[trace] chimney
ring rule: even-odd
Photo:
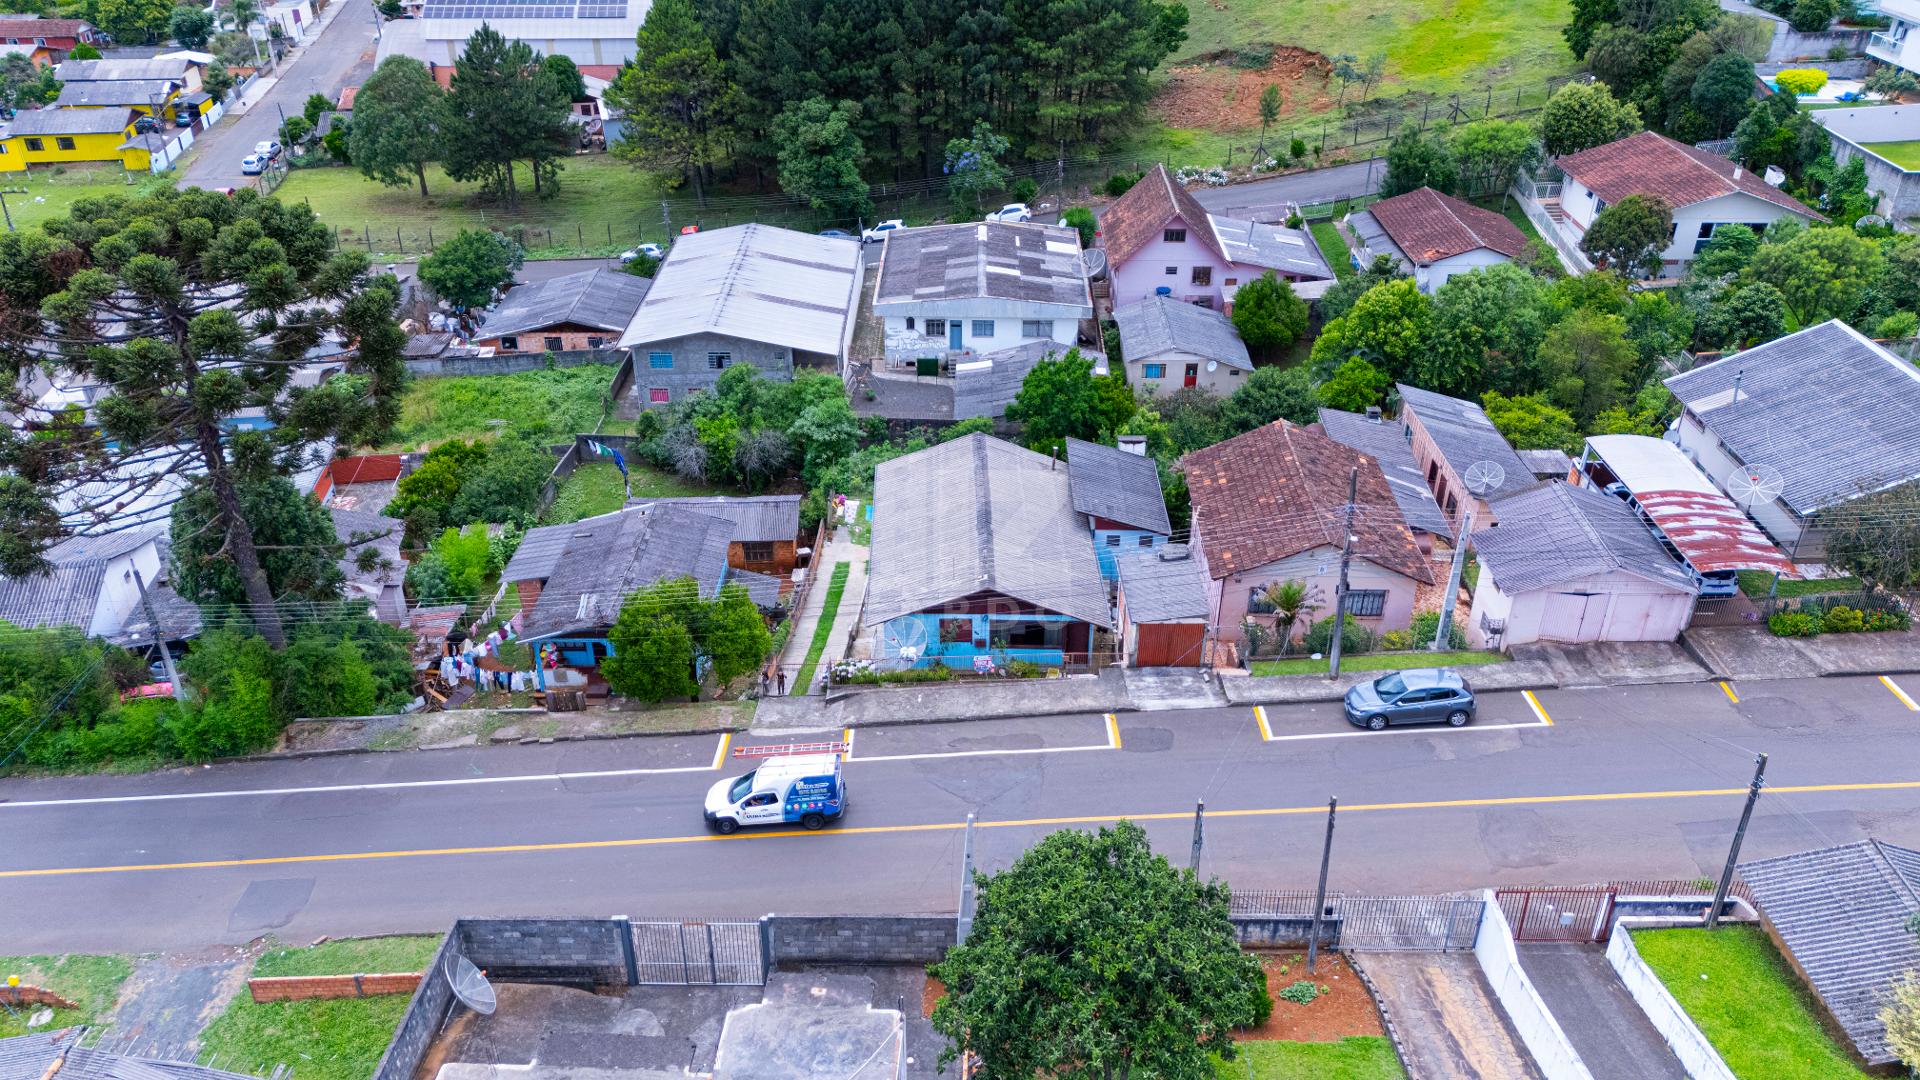
[[[1743,168],[1737,163],[1735,163],[1733,171],[1733,178],[1736,182],[1743,178],[1744,174]]]
[[[1059,448],[1057,445],[1050,448],[1050,471],[1054,471],[1057,466]]]
[[[1117,439],[1117,448],[1123,452],[1145,457],[1147,450],[1147,441],[1144,435],[1119,435]]]
[[[1371,405],[1366,407],[1366,416],[1369,421],[1377,424],[1382,422],[1382,412],[1380,407],[1376,405]]]

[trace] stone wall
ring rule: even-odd
[[[763,940],[770,965],[817,963],[850,964],[930,964],[938,961],[955,943],[956,919],[951,916],[769,916],[763,920]]]

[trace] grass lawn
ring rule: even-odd
[[[1812,998],[1760,928],[1749,926],[1725,926],[1718,930],[1684,929],[1633,932],[1633,942],[1642,956],[1723,1057],[1740,1080],[1838,1080],[1866,1076],[1828,1036],[1815,1015]]]
[[[794,685],[796,693],[804,693],[811,684],[817,665],[831,638],[835,616],[851,569],[851,563],[838,561],[833,568],[825,596],[821,615]]]
[[[416,450],[452,438],[468,439],[515,433],[546,443],[564,442],[577,433],[591,432],[601,417],[603,398],[615,371],[612,365],[586,365],[505,375],[413,379],[405,395],[388,450]]]
[[[1349,655],[1342,658],[1342,672],[1402,670],[1416,668],[1469,666],[1501,662],[1507,658],[1499,653],[1475,651],[1449,651],[1443,652],[1393,653]],[[1256,676],[1310,674],[1326,674],[1329,666],[1326,659],[1297,658],[1254,662],[1250,673]]]
[[[1352,265],[1351,251],[1333,221],[1310,223],[1309,229],[1313,238],[1338,278],[1345,280],[1356,272]]]
[[[619,510],[625,503],[625,487],[617,467],[609,461],[601,460],[582,465],[564,481],[554,502],[542,518],[542,524],[566,523]],[[653,469],[629,457],[627,464],[631,476],[633,496],[637,498],[670,498],[700,496],[715,493],[711,487],[685,481],[671,474]]]
[[[1353,1036],[1334,1042],[1251,1041],[1237,1044],[1235,1061],[1215,1061],[1215,1075],[1221,1080],[1402,1080],[1406,1075],[1389,1041],[1380,1036]]]
[[[256,1003],[243,991],[202,1034],[202,1062],[217,1059],[221,1068],[265,1076],[275,1065],[288,1064],[302,1080],[361,1080],[370,1075],[403,1016],[410,995],[289,1002]],[[258,959],[252,974],[259,977],[421,971],[431,959],[440,939],[433,935],[332,941],[308,949],[282,948],[268,951]]]
[[[22,984],[41,986],[77,1003],[78,1009],[55,1009],[52,1024],[35,1030],[51,1030],[83,1024],[96,1024],[113,1009],[121,985],[133,971],[129,958],[117,955],[76,955],[56,956],[30,955],[0,957],[0,981],[16,975]],[[17,1014],[0,1009],[0,1039],[27,1033],[26,1021],[34,1010],[24,1007]]]
[[[1905,140],[1903,141],[1870,143],[1864,144],[1865,149],[1877,154],[1904,169],[1911,170],[1920,170],[1920,140]]]
[[[1825,594],[1859,592],[1863,587],[1862,581],[1853,577],[1798,580],[1780,579],[1775,596],[1782,598],[1791,598]],[[1773,575],[1763,571],[1739,571],[1738,576],[1739,587],[1749,598],[1765,598],[1773,582]]]
[[[23,188],[26,193],[6,195],[7,211],[15,228],[37,224],[66,214],[77,199],[115,194],[137,194],[137,184],[127,183],[128,175],[121,168],[93,168],[71,169],[57,176],[46,170],[9,174],[4,186],[10,189]]]

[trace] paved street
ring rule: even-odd
[[[335,0],[323,17],[331,19],[318,36],[298,46],[276,72],[281,78],[245,114],[224,120],[199,140],[194,156],[181,181],[182,186],[219,187],[251,185],[254,178],[241,174],[240,163],[257,142],[275,138],[284,117],[301,113],[308,95],[318,92],[335,99],[351,70],[364,59],[370,64],[375,41],[372,0]]]
[[[718,737],[643,739],[341,757],[186,769],[164,774],[0,782],[0,907],[14,951],[147,950],[244,941],[270,931],[288,939],[440,928],[457,914],[626,913],[638,916],[751,917],[768,912],[939,912],[953,907],[965,814],[978,814],[980,865],[1000,868],[1046,831],[1131,817],[1145,822],[1162,850],[1185,860],[1194,799],[1209,804],[1205,870],[1245,887],[1312,887],[1327,795],[1342,798],[1331,885],[1350,891],[1426,892],[1501,883],[1574,883],[1613,878],[1690,878],[1718,871],[1758,749],[1772,753],[1768,787],[1747,840],[1750,858],[1875,835],[1902,844],[1920,843],[1920,717],[1880,678],[1856,677],[1788,681],[1483,694],[1479,721],[1466,729],[1354,732],[1330,705],[1137,713],[867,729],[854,735],[848,820],[821,832],[706,833],[699,814],[704,789],[745,766],[730,759],[716,772]]]
[[[1371,160],[1220,188],[1195,188],[1192,193],[1202,206],[1217,213],[1249,214],[1259,218],[1262,214],[1283,212],[1289,203],[1307,205],[1370,194],[1379,190],[1385,172],[1384,159]]]

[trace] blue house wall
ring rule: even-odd
[[[920,657],[912,666],[926,668],[941,664],[963,671],[975,670],[977,659],[989,659],[997,666],[1004,666],[1016,660],[1052,667],[1065,666],[1065,651],[1061,648],[1010,647],[994,648],[993,643],[995,624],[1058,623],[1063,634],[1067,624],[1080,621],[1064,615],[1030,614],[1004,616],[977,614],[914,613],[897,617],[882,626],[876,635],[877,655],[883,658],[898,656],[893,640],[924,639]],[[939,628],[942,621],[968,619],[972,624],[972,633],[967,640],[942,642]],[[919,623],[921,632],[902,628],[909,623]],[[895,628],[893,635],[888,633],[888,628]]]
[[[1168,536],[1139,530],[1095,528],[1093,532],[1094,547],[1102,575],[1109,580],[1117,580],[1116,553],[1143,549],[1156,550],[1168,541]]]

